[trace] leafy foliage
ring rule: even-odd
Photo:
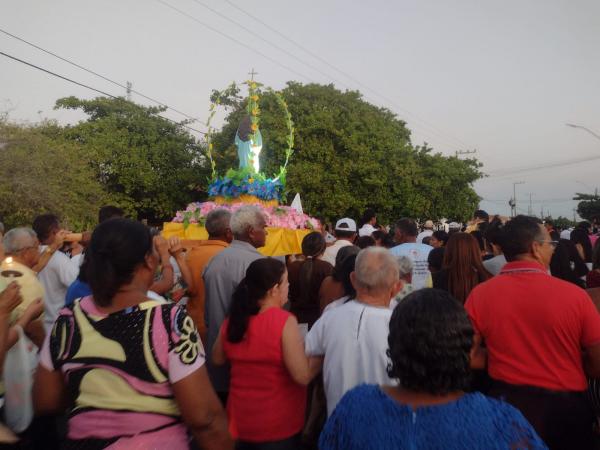
[[[110,203],[114,204],[115,200],[96,179],[82,146],[75,142],[65,141],[61,135],[61,128],[49,121],[38,126],[20,126],[0,121],[0,213],[7,228],[18,226],[30,226],[35,216],[47,212],[51,212],[61,217],[64,225],[76,230],[87,229],[95,225],[99,207]]]
[[[70,97],[57,100],[55,108],[82,109],[90,118],[64,130],[66,138],[83,146],[96,175],[105,188],[115,196],[120,204],[137,212],[138,217],[156,221],[168,219],[180,206],[195,200],[198,181],[206,178],[209,172],[204,150],[181,124],[175,124],[159,116],[163,108],[141,106],[122,99],[97,98],[92,100],[85,100]]]
[[[583,218],[589,221],[600,220],[600,197],[597,193],[591,194],[576,193],[574,199],[579,201],[577,208],[577,213]]]
[[[413,147],[410,141],[410,131],[392,112],[365,102],[358,92],[336,90],[332,85],[302,84],[290,82],[282,92],[294,122],[294,156],[289,163],[287,173],[287,189],[301,194],[306,210],[315,215],[331,220],[344,216],[358,217],[366,207],[374,207],[383,221],[390,221],[406,215],[421,218],[451,217],[464,220],[471,216],[479,200],[471,185],[481,176],[479,163],[475,159],[461,160],[455,157],[445,157],[426,147]],[[275,94],[267,90],[261,93],[261,129],[264,144],[261,154],[261,167],[266,174],[277,173],[285,162],[289,133]],[[234,138],[239,123],[245,113],[246,105],[237,98],[229,102],[231,109],[221,132],[214,135],[215,159],[220,172],[237,165]]]

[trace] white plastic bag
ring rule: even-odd
[[[7,353],[4,366],[5,402],[4,404],[6,425],[16,433],[22,433],[30,424],[33,417],[32,391],[34,374],[37,364],[37,348],[25,334],[22,328],[18,324],[15,328],[19,334],[19,338],[17,342]]]

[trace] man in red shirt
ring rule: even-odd
[[[585,397],[587,386],[586,376],[600,377],[600,316],[585,291],[572,284],[548,275],[548,268],[556,242],[551,240],[549,233],[534,217],[518,216],[505,225],[501,239],[501,247],[508,262],[497,276],[479,285],[472,291],[465,304],[475,329],[487,345],[489,374],[494,381],[490,395],[502,398],[520,409],[551,449],[585,449],[591,447],[593,414]]]

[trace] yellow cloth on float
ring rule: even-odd
[[[229,198],[222,196],[218,196],[214,197],[214,202],[217,204],[231,204],[238,203],[253,204],[257,203],[262,205],[265,207],[275,207],[279,205],[278,200],[262,200],[255,196],[246,194],[242,194],[238,197],[234,198]]]
[[[297,229],[277,228],[267,227],[267,232],[266,245],[257,251],[266,256],[282,256],[290,254],[302,254],[301,244],[304,237],[312,231],[307,229]],[[166,222],[163,225],[162,237],[168,238],[174,236],[187,240],[205,240],[209,238],[205,228],[196,224],[191,224],[185,229],[183,223]]]

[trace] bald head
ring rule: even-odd
[[[353,281],[354,286],[357,292],[364,292],[373,295],[390,292],[397,283],[399,278],[399,271],[397,259],[386,249],[381,247],[369,247],[360,251],[356,259]]]

